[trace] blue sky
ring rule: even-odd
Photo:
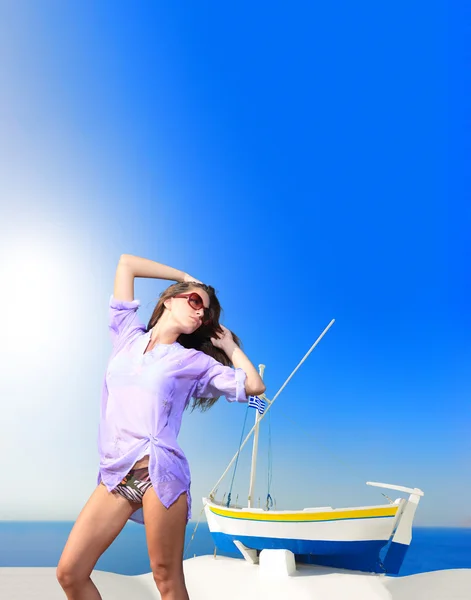
[[[420,488],[426,491],[415,520],[422,525],[459,525],[471,522],[470,368],[469,199],[469,76],[465,69],[470,56],[464,33],[470,16],[466,7],[446,8],[445,2],[385,5],[369,2],[312,7],[309,3],[272,4],[242,2],[232,9],[215,2],[196,4],[59,2],[18,3],[0,8],[2,51],[0,145],[1,231],[5,285],[4,308],[8,340],[1,358],[7,366],[3,387],[8,394],[6,456],[28,460],[38,474],[49,460],[57,460],[70,478],[61,498],[46,495],[35,506],[14,498],[0,500],[0,518],[74,518],[93,489],[97,466],[96,433],[100,388],[109,349],[105,317],[117,260],[123,251],[175,266],[216,287],[225,312],[225,324],[238,333],[252,362],[266,364],[267,395],[272,397],[330,320],[337,322],[280,397],[272,413],[273,474],[272,491],[280,508],[322,505],[345,506],[383,502],[379,492],[363,485],[368,479]],[[201,508],[200,497],[212,488],[237,448],[246,408],[221,402],[207,414],[186,414],[180,440],[192,466],[195,519]],[[164,283],[138,280],[136,290],[146,320]],[[266,496],[268,430],[261,432],[258,496]],[[247,494],[249,451],[243,453],[233,493]],[[27,432],[25,444],[18,449],[19,427]]]

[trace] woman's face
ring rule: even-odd
[[[209,296],[202,288],[191,288],[184,292],[185,296],[192,294],[197,294],[203,302],[203,307],[195,308],[198,303],[194,299],[190,299],[190,303],[188,297],[179,297],[181,298],[172,297],[165,303],[171,314],[173,320],[179,327],[181,333],[190,334],[197,330],[201,325],[205,319],[205,313],[208,314],[206,309],[208,309],[210,304]]]

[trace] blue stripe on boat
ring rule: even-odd
[[[339,568],[359,570],[369,572],[384,573],[385,569],[382,567],[379,557],[380,550],[387,544],[389,540],[351,541],[300,540],[292,539],[254,537],[211,532],[212,536],[217,547],[222,551],[240,554],[232,540],[238,540],[248,548],[259,550],[266,549],[283,549],[290,550],[295,556],[297,562],[321,565]]]
[[[396,542],[392,542],[386,554],[385,558],[383,562],[385,568],[388,573],[394,574],[398,574],[406,553],[410,545],[401,544]]]

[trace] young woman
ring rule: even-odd
[[[188,463],[177,441],[183,412],[193,399],[193,407],[207,409],[223,394],[228,401],[247,402],[247,396],[263,393],[265,387],[256,369],[240,348],[238,338],[219,323],[220,305],[213,288],[178,270],[150,260],[122,254],[117,268],[113,295],[110,302],[110,329],[113,346],[103,389],[99,433],[100,466],[97,487],[77,518],[64,549],[57,568],[57,578],[69,600],[97,600],[102,597],[89,577],[98,559],[116,537],[129,519],[144,524],[151,568],[162,600],[188,600],[183,571],[183,547],[186,524],[191,515],[190,474]],[[134,280],[137,276],[178,281],[163,291],[146,328],[136,316],[140,301],[134,300]]]

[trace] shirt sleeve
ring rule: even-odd
[[[210,398],[215,398],[224,395],[229,402],[248,402],[247,396],[245,390],[246,372],[239,368],[235,369],[231,367],[223,365],[211,357],[205,355],[208,360],[204,369],[198,380],[193,397]]]
[[[113,345],[121,344],[128,339],[137,331],[146,329],[139,319],[137,312],[141,302],[137,300],[130,301],[118,300],[112,295],[109,304],[109,328]]]

